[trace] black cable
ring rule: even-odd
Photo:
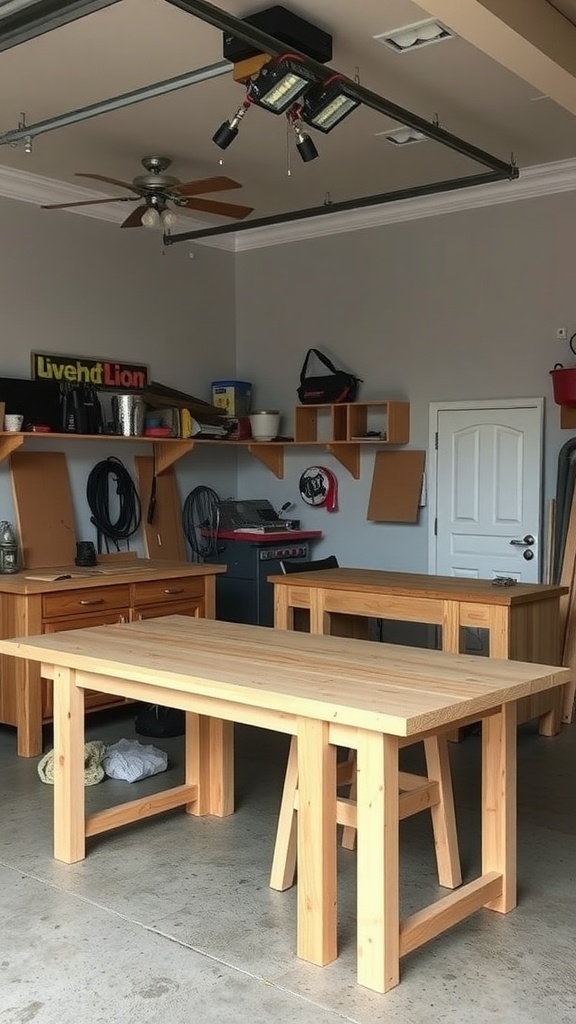
[[[183,506],[182,519],[184,533],[191,549],[193,562],[204,562],[218,554],[217,539],[219,520],[219,498],[216,492],[208,486],[198,486],[191,491],[186,498]]]
[[[141,519],[141,503],[133,481],[124,464],[115,457],[111,457],[96,464],[89,474],[86,493],[89,506],[92,513],[91,520],[97,529],[98,552],[102,552],[102,537],[106,542],[106,549],[109,550],[108,540],[113,541],[117,550],[120,550],[119,541],[126,540],[129,548],[128,538],[139,530]],[[109,499],[111,478],[115,481],[119,507],[116,521],[111,520]]]

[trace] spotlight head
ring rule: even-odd
[[[233,128],[230,121],[224,121],[213,136],[212,140],[220,149],[225,150],[232,143],[238,134],[238,128]]]
[[[267,63],[250,83],[248,90],[248,95],[251,101],[276,114],[280,114],[286,111],[294,102],[314,81],[314,76],[303,60],[289,55],[285,55]]]
[[[296,138],[296,147],[300,156],[304,162],[309,162],[317,158],[319,154],[313,141],[305,131],[299,118],[299,112],[300,108],[296,105],[287,112],[287,119],[295,134]]]
[[[296,147],[303,161],[308,162],[316,159],[319,155],[315,145],[313,141],[307,133],[301,133],[299,140],[296,144]]]
[[[360,105],[358,100],[348,95],[345,84],[347,79],[340,75],[335,75],[326,81],[309,89],[302,101],[301,117],[307,124],[324,133],[328,133],[349,114]]]
[[[239,126],[252,101],[248,96],[230,120],[223,122],[214,135],[213,134],[212,140],[218,147],[224,150],[232,143],[238,134]]]

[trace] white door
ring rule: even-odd
[[[430,571],[437,574],[491,579],[497,576],[509,576],[524,582],[538,582],[540,578],[541,548],[542,466],[543,399],[528,399],[497,402],[439,403],[431,407],[431,430],[436,442],[435,503],[431,508]]]

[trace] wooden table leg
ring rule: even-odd
[[[325,593],[320,587],[310,588],[310,633],[318,635],[323,635],[330,634],[330,614],[325,612]]]
[[[359,730],[357,752],[357,896],[358,910],[357,933],[358,959],[358,982],[378,992],[388,991],[399,983],[399,804],[398,743],[397,738]]]
[[[274,590],[274,627],[279,629],[294,630],[294,608],[288,605],[288,587],[275,585]]]
[[[40,668],[38,664],[21,659],[11,659],[12,664],[11,668],[14,674],[16,698],[17,742],[17,756],[28,757],[39,756],[42,752],[42,712]]]
[[[484,719],[482,725],[482,875],[496,871],[502,875],[502,895],[485,905],[490,909],[506,914],[515,907],[517,902],[516,879],[516,821],[517,727],[516,703],[504,704],[499,714]]]
[[[234,723],[187,712],[186,717],[185,764],[185,784],[195,784],[198,788],[197,800],[185,806],[187,813],[200,816],[204,815],[225,816],[234,813]]]
[[[297,736],[299,793],[298,832],[297,956],[321,967],[337,958],[337,891],[336,868],[336,747],[328,743],[329,727],[327,723],[310,719],[299,719]]]
[[[54,668],[54,858],[70,864],[85,858],[85,849],[84,720],[84,691],[75,685],[75,670],[64,668]]]
[[[187,814],[214,814],[220,817],[234,813],[234,727],[232,723],[226,723],[187,711],[186,720],[186,773],[183,780],[188,785],[196,785],[198,789],[198,798],[192,803],[186,805]]]

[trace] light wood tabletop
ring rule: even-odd
[[[297,953],[314,964],[324,965],[337,957],[336,820],[336,744],[355,748],[358,761],[358,981],[382,993],[399,982],[399,957],[483,906],[505,913],[516,905],[515,789],[516,741],[515,701],[569,681],[568,669],[289,632],[180,616],[0,641],[0,652],[41,662],[43,674],[54,680],[55,818],[55,857],[69,863],[84,858],[86,837],[182,804],[190,814],[226,815],[233,811],[233,722],[244,722],[297,736],[299,775]],[[401,923],[399,918],[398,751],[406,738],[423,739],[480,717],[483,721],[482,875]],[[92,688],[187,711],[186,776],[183,786],[85,817],[83,690]]]

